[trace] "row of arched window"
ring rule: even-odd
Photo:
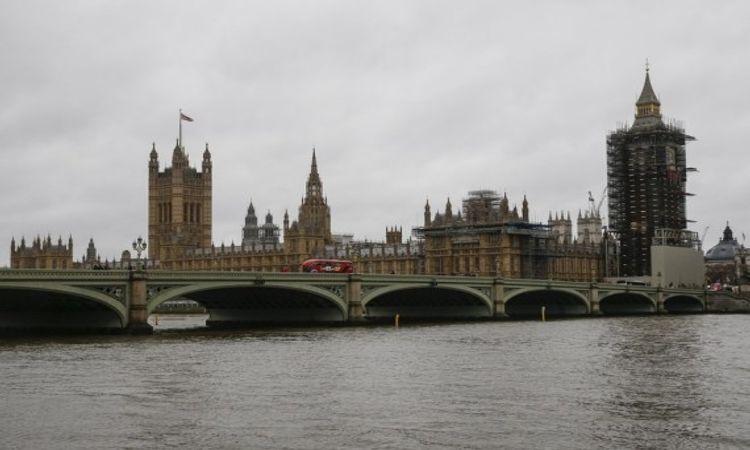
[[[201,223],[201,203],[187,202],[183,204],[183,223]],[[163,224],[168,223],[172,223],[172,202],[163,202],[158,204],[158,223]]]

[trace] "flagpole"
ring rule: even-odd
[[[178,116],[179,124],[179,132],[178,143],[180,148],[182,149],[182,113],[180,108],[179,113],[179,118]]]

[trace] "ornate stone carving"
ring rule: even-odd
[[[147,299],[151,300],[150,299],[156,296],[160,293],[164,291],[172,288],[174,286],[163,286],[155,285],[157,286],[149,285],[148,289],[147,290]]]
[[[383,286],[377,285],[363,285],[361,288],[361,295],[363,298],[368,294],[373,291],[382,287]]]
[[[338,297],[342,299],[344,299],[345,286],[343,285],[321,285],[323,286],[318,286],[321,288],[331,292]]]
[[[480,292],[486,296],[486,297],[491,298],[491,289],[490,287],[482,286],[472,286],[472,288]]]
[[[98,286],[94,287],[88,286],[78,286],[78,287],[99,292],[111,298],[124,305],[126,304],[125,291],[125,286],[118,286]]]

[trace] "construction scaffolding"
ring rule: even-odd
[[[469,192],[469,196],[461,202],[465,220],[470,223],[483,223],[500,222],[501,214],[501,198],[496,191],[488,190],[475,190]]]
[[[483,234],[488,233],[503,233],[511,235],[521,235],[544,239],[550,238],[549,226],[541,223],[530,223],[519,221],[513,221],[504,223],[494,223],[472,224],[466,223],[450,224],[441,226],[421,227],[412,227],[412,235],[418,239],[423,239],[428,234],[434,236],[452,236],[459,237]]]
[[[687,172],[695,169],[686,167],[685,143],[696,139],[686,134],[682,126],[675,122],[665,124],[660,122],[656,125],[644,126],[621,127],[607,136],[607,162],[609,221],[609,228],[620,241],[620,273],[624,276],[642,276],[650,274],[650,249],[657,229],[685,229],[688,221],[686,217],[686,196],[693,195],[686,192]]]
[[[652,242],[652,245],[690,248],[698,250],[702,252],[702,244],[697,232],[682,229],[676,230],[674,229],[658,228],[655,231],[654,238]]]

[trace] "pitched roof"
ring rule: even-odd
[[[660,105],[660,103],[652,87],[648,71],[647,70],[645,80],[643,88],[639,98],[636,103],[636,105],[648,104],[653,103]]]

